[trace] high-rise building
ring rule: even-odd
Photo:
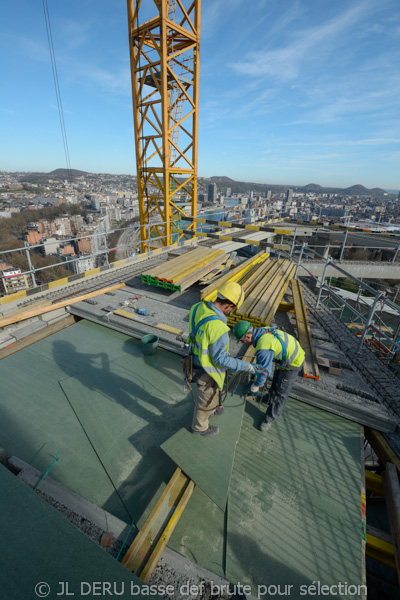
[[[231,195],[231,188],[229,187],[227,187],[226,192],[226,196],[228,199]]]
[[[288,189],[286,193],[286,199],[287,203],[290,203],[292,200],[293,195],[293,191],[292,189]]]
[[[215,203],[217,198],[217,191],[218,189],[216,184],[215,183],[211,183],[208,187],[208,202]]]

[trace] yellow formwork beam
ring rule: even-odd
[[[146,521],[131,545],[122,561],[123,565],[143,580],[147,581],[152,573],[190,498],[195,486],[194,482],[181,471],[178,467],[157,502]]]
[[[319,379],[319,369],[316,359],[308,317],[300,282],[299,280],[292,280],[291,285],[295,310],[296,325],[297,325],[298,340],[305,353],[305,359],[303,369],[305,379],[306,378]]]
[[[368,470],[365,470],[365,477],[366,489],[370,491],[379,496],[384,496],[383,484],[381,476]]]
[[[394,548],[393,544],[367,533],[366,536],[366,553],[369,557],[374,559],[388,566],[393,569],[396,569],[395,555]]]
[[[212,301],[216,298],[217,292],[217,288],[224,283],[228,281],[232,281],[236,282],[251,269],[253,266],[265,261],[268,257],[268,253],[260,252],[256,256],[249,259],[228,273],[221,277],[215,282],[205,288],[202,291],[200,295],[201,300],[208,301]]]

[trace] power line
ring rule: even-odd
[[[68,144],[61,99],[61,94],[59,84],[57,68],[55,55],[53,41],[50,19],[47,0],[42,0],[44,14],[50,54],[52,68],[53,78],[56,94],[57,103],[60,123],[66,162],[68,172],[69,180],[72,181],[72,177],[70,160]]]

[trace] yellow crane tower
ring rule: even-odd
[[[127,0],[133,105],[142,253],[151,249],[151,239],[161,238],[163,246],[172,244],[171,225],[172,216],[177,213],[185,214],[178,204],[181,199],[191,205],[191,216],[196,216],[197,204],[197,162],[200,26],[201,0],[138,0]],[[189,228],[196,228],[193,222]],[[144,15],[145,21],[138,20]]]

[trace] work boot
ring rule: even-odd
[[[219,428],[215,426],[209,425],[208,429],[207,429],[204,431],[198,431],[192,430],[192,433],[196,435],[201,435],[205,437],[209,437],[217,435],[219,432]]]
[[[213,416],[218,416],[222,415],[224,411],[224,407],[222,406],[218,406],[220,407],[217,407],[213,414]]]
[[[272,422],[269,422],[264,419],[259,426],[259,430],[263,432],[265,432],[269,430],[272,424]]]

